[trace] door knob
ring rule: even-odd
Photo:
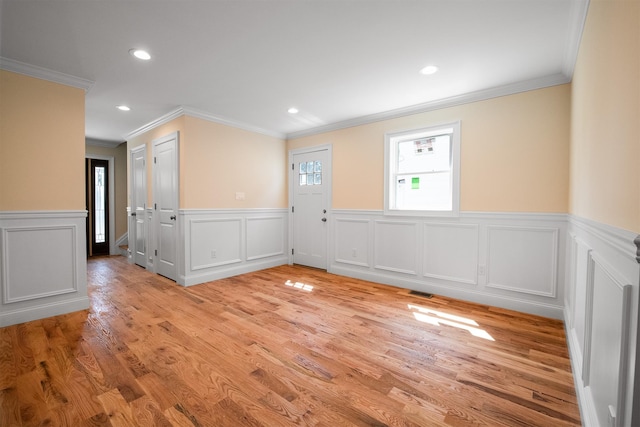
[[[328,220],[326,218],[322,218],[321,220],[322,222],[326,222]]]
[[[176,220],[176,216],[175,215],[171,215],[173,216],[170,216],[171,221],[172,220]]]

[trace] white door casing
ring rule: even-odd
[[[290,152],[290,193],[291,207],[290,211],[292,228],[291,249],[293,263],[324,269],[327,269],[327,240],[330,208],[331,172],[331,146],[321,146]]]
[[[173,280],[177,280],[177,238],[178,234],[177,217],[179,205],[178,194],[179,190],[178,181],[178,155],[179,133],[175,132],[171,134],[153,141],[153,180],[154,210],[154,228],[156,245],[155,264],[157,273]]]
[[[130,234],[133,262],[143,267],[147,267],[147,247],[146,208],[147,195],[146,174],[146,144],[133,148],[130,153],[131,183],[131,203],[134,228]]]

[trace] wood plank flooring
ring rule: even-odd
[[[386,426],[580,426],[580,419],[562,322],[436,296],[431,299],[410,295],[407,290],[365,282],[298,266],[284,266],[186,288],[130,264],[122,257],[105,257],[88,261],[88,276],[91,310],[0,328],[0,426]]]

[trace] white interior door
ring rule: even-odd
[[[316,151],[296,152],[292,156],[291,184],[292,188],[293,258],[294,263],[323,269],[327,269],[327,235],[331,170],[329,149],[321,149]]]
[[[145,218],[146,214],[147,189],[146,180],[146,145],[142,145],[132,150],[130,154],[131,180],[131,203],[134,228],[131,233],[133,256],[133,262],[138,265],[146,268],[147,246],[147,230]]]
[[[157,246],[157,255],[155,259],[157,263],[156,272],[173,280],[177,280],[177,234],[178,188],[178,132],[153,141],[153,151],[154,161],[153,165],[154,189],[154,197],[155,239]]]

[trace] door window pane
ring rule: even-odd
[[[299,175],[299,186],[310,185],[322,185],[322,161],[310,161],[308,162],[303,162],[299,163],[298,171]]]

